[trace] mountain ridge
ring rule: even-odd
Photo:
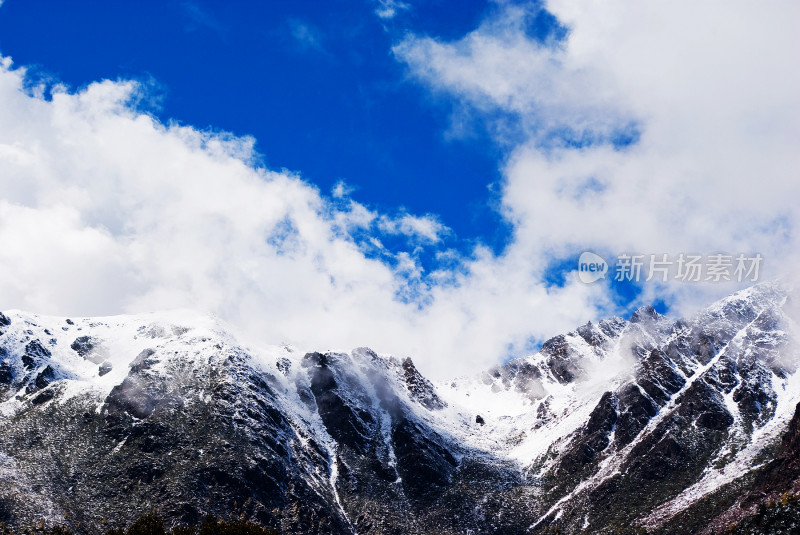
[[[791,431],[800,397],[800,379],[790,287],[770,282],[735,293],[687,319],[673,320],[643,306],[627,320],[612,317],[547,340],[539,351],[472,376],[431,383],[410,360],[378,355],[371,350],[299,354],[286,346],[246,349],[216,321],[186,312],[71,320],[7,311],[0,318],[0,520],[15,526],[64,523],[89,533],[103,532],[103,518],[126,520],[154,508],[173,523],[197,523],[206,513],[237,515],[289,533],[543,533],[556,528],[568,533],[640,529],[666,533],[697,532],[696,518],[725,517],[729,490],[738,486],[769,495],[797,488],[797,477],[776,478],[776,467],[790,463],[794,450],[780,442]],[[702,502],[711,500],[718,510],[694,513]],[[751,510],[764,499],[750,496]]]

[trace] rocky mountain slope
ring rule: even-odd
[[[290,533],[675,533],[719,532],[760,518],[791,523],[791,517],[768,507],[790,501],[799,484],[800,373],[791,291],[776,283],[756,286],[716,303],[693,318],[675,321],[642,307],[628,321],[614,317],[547,341],[538,353],[470,377],[434,384],[420,374],[411,360],[380,356],[365,347],[346,353],[299,353],[287,347],[243,347],[215,320],[182,313],[79,319],[53,318],[11,311],[0,316],[0,521],[16,526],[65,524],[81,532],[100,533],[154,510],[174,523],[197,523],[207,514],[242,517]]]

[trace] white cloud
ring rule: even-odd
[[[24,70],[13,70],[6,59],[0,71],[0,308],[70,316],[98,315],[175,308],[191,308],[220,315],[253,342],[289,342],[306,349],[346,349],[367,344],[380,351],[413,356],[425,371],[441,376],[486,366],[506,354],[509,341],[543,335],[569,326],[593,313],[584,298],[592,289],[574,286],[550,296],[533,279],[507,278],[492,267],[496,260],[482,251],[480,260],[431,293],[420,281],[421,270],[413,255],[382,250],[378,238],[387,231],[407,234],[422,245],[438,240],[447,229],[435,219],[404,213],[393,217],[378,213],[345,196],[325,198],[312,186],[288,172],[275,173],[258,167],[252,139],[201,131],[181,125],[164,125],[133,107],[142,88],[133,82],[99,82],[75,93],[57,89],[49,101],[24,90]],[[351,235],[365,231],[379,258],[369,258]],[[548,314],[544,321],[534,321],[536,314],[555,303],[564,303],[564,313]]]
[[[396,218],[392,218],[384,215],[380,218],[379,225],[380,230],[388,234],[401,234],[413,239],[434,243],[439,242],[443,234],[447,233],[449,229],[443,225],[434,216],[415,216],[408,214],[404,214]]]
[[[375,14],[380,18],[386,20],[394,18],[397,15],[398,11],[410,9],[409,4],[400,0],[378,0],[378,6],[375,10]]]
[[[515,225],[515,239],[506,255],[528,254],[535,258],[589,248],[610,253],[762,252],[768,277],[789,269],[798,246],[798,218],[800,122],[800,73],[793,55],[800,45],[800,36],[792,29],[800,14],[796,3],[654,3],[632,5],[626,2],[579,3],[555,1],[547,6],[570,29],[566,42],[538,42],[527,36],[523,24],[526,7],[503,5],[498,14],[458,41],[448,43],[431,37],[410,35],[395,47],[397,57],[408,64],[412,74],[438,92],[458,98],[464,105],[482,110],[489,121],[500,112],[516,115],[528,137],[512,151],[504,170],[503,211]],[[683,311],[731,290],[731,286],[682,284],[660,289]],[[640,140],[621,151],[614,149],[610,139],[634,125]],[[567,131],[575,138],[596,140],[576,149],[554,133]],[[646,284],[647,298],[655,297],[656,286]]]
[[[541,138],[556,129],[567,127],[579,132],[589,130],[603,134],[629,118],[612,85],[597,65],[577,63],[559,43],[533,41],[525,32],[526,14],[532,9],[517,5],[508,5],[474,31],[457,42],[443,42],[431,37],[409,35],[394,47],[395,56],[409,65],[414,75],[428,83],[437,91],[456,94],[472,106],[487,112],[499,109],[516,114],[523,122],[529,133]]]
[[[352,192],[353,194],[354,188],[350,186],[342,180],[340,180],[335,184],[331,190],[331,194],[334,198],[339,199],[349,197]]]

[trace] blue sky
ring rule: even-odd
[[[505,149],[492,139],[477,119],[463,135],[448,135],[453,101],[433,95],[408,78],[407,68],[393,57],[390,47],[408,30],[450,39],[474,29],[491,6],[484,0],[459,1],[457,10],[450,1],[423,2],[387,21],[375,16],[375,1],[329,1],[225,2],[183,1],[101,2],[80,0],[73,2],[7,0],[0,11],[0,51],[22,65],[33,66],[40,76],[52,77],[77,89],[99,79],[136,78],[154,83],[153,94],[161,98],[150,110],[163,120],[175,120],[201,128],[210,128],[256,137],[258,150],[269,168],[294,170],[327,193],[340,179],[356,190],[353,195],[363,202],[390,210],[403,207],[412,212],[437,214],[459,240],[480,240],[499,251],[507,240],[508,228],[500,223],[490,186],[501,178],[497,167]],[[548,32],[546,23],[538,19],[538,32]]]
[[[371,346],[380,352],[414,356],[425,371],[437,376],[480,368],[526,352],[549,337],[613,314],[627,315],[643,303],[684,316],[748,284],[735,282],[657,282],[584,284],[574,275],[580,253],[593,250],[612,264],[618,254],[761,254],[761,280],[781,275],[798,260],[800,105],[800,73],[794,57],[800,6],[788,1],[763,6],[722,3],[630,4],[622,0],[580,5],[561,0],[423,1],[408,0],[229,2],[175,1],[157,2],[4,0],[0,12],[0,307],[63,315],[86,316],[188,307],[218,316],[258,343],[288,342],[307,349]]]

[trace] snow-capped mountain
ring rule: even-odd
[[[690,533],[722,531],[800,484],[800,469],[793,463],[800,451],[800,412],[797,335],[790,290],[771,282],[732,295],[691,318],[674,321],[645,306],[627,320],[613,317],[546,341],[539,352],[481,373],[436,384],[423,377],[410,359],[395,359],[362,347],[347,353],[299,353],[288,347],[244,347],[216,320],[185,313],[70,319],[11,312],[0,315],[0,521],[13,525],[64,524],[80,531],[99,533],[154,509],[173,522],[198,523],[206,513],[242,517],[291,533],[536,533],[626,532]]]

